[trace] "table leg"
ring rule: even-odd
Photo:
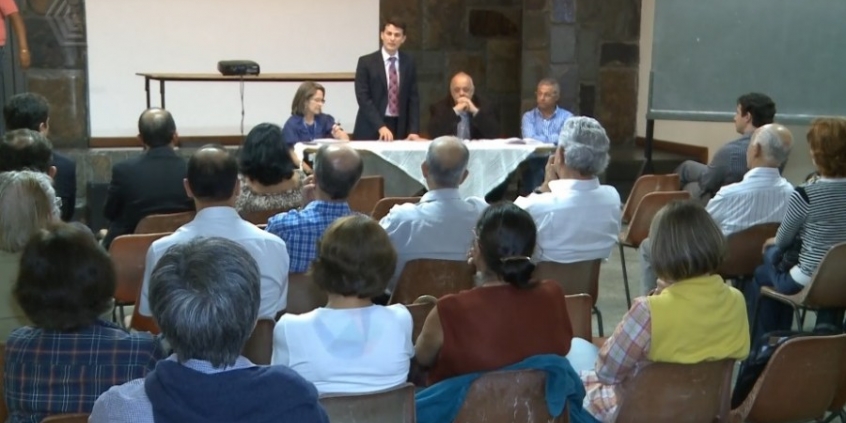
[[[150,78],[145,76],[145,84],[146,102],[146,106],[148,110],[151,106],[151,102],[150,83]]]
[[[163,79],[161,80],[160,81],[160,88],[161,104],[161,108],[165,110],[165,80]]]

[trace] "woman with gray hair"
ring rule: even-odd
[[[40,230],[45,228],[52,222],[59,220],[60,210],[50,177],[42,173],[31,171],[11,171],[0,173],[0,294],[4,299],[0,304],[0,339],[5,341],[14,329],[31,324],[22,309],[13,299],[12,291],[18,275],[21,254],[30,238]]]
[[[616,244],[621,225],[621,202],[619,194],[614,187],[600,184],[598,176],[605,171],[609,161],[610,141],[603,127],[594,119],[587,117],[572,117],[564,123],[556,151],[550,157],[546,166],[544,182],[532,195],[518,198],[514,203],[530,213],[538,226],[539,261],[567,263],[607,258]]]

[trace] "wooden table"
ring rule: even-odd
[[[151,108],[151,101],[150,80],[159,80],[161,107],[165,109],[165,81],[197,82],[300,82],[310,80],[326,82],[354,82],[355,74],[351,72],[347,73],[341,72],[338,73],[269,73],[257,75],[227,76],[215,73],[136,73],[136,75],[144,77],[145,82],[146,102],[147,108]]]

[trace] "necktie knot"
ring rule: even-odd
[[[397,59],[396,56],[392,56],[388,59],[391,63],[391,64],[395,63]]]

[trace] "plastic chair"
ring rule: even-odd
[[[303,273],[290,273],[288,279],[288,285],[287,304],[285,313],[290,314],[304,314],[317,308],[325,306],[328,300],[325,292],[312,282],[310,275]]]
[[[421,197],[386,197],[378,201],[372,211],[371,215],[373,219],[380,220],[388,214],[391,209],[396,205],[404,204],[408,203],[415,204],[419,202]]]
[[[290,208],[278,209],[266,210],[262,210],[247,212],[243,212],[239,213],[242,218],[247,221],[256,225],[266,225],[269,219],[277,214],[285,212],[290,210],[295,207],[288,207]]]
[[[572,263],[539,262],[534,273],[534,277],[539,280],[554,280],[559,284],[566,295],[584,294],[588,294],[593,301],[591,305],[593,312],[597,317],[598,330],[600,336],[604,336],[603,322],[601,313],[596,306],[596,301],[598,297],[600,267],[602,259],[584,261]]]
[[[76,413],[72,414],[61,414],[57,415],[49,416],[42,420],[42,423],[87,423],[89,418],[89,414],[83,413]]]
[[[730,408],[731,380],[735,359],[727,359],[691,364],[651,363],[642,368],[635,377],[624,383],[617,420],[618,423],[637,422],[663,423],[700,423],[725,422]]]
[[[763,223],[729,235],[727,239],[727,249],[728,253],[725,260],[717,272],[726,280],[739,281],[753,276],[756,268],[763,263],[763,257],[761,253],[761,247],[767,239],[774,237],[780,224],[776,223]]]
[[[545,382],[546,376],[545,372],[534,370],[524,370],[520,371],[496,371],[487,373],[473,382],[466,395],[464,402],[455,419],[454,423],[511,423],[515,422],[526,423],[563,423],[569,421],[566,407],[558,418],[553,418],[549,413],[546,401]]]
[[[568,295],[565,297],[569,316],[573,333],[573,336],[587,340],[588,342],[592,342],[592,337],[591,312],[593,301],[589,294],[577,294],[575,295]]]
[[[638,205],[644,196],[652,192],[675,191],[680,190],[680,176],[677,174],[668,174],[664,175],[643,175],[636,180],[624,206],[622,212],[622,223],[629,223]]]
[[[406,263],[388,304],[409,304],[422,295],[429,295],[439,298],[444,295],[474,288],[475,268],[464,261],[425,259],[416,259]]]
[[[149,215],[141,219],[135,229],[134,234],[170,233],[175,231],[180,227],[194,219],[196,211],[188,211],[186,212],[164,214],[157,214]]]
[[[262,365],[269,365],[271,360],[273,341],[273,333],[275,325],[275,321],[267,319],[259,319],[250,337],[247,341],[242,350],[242,355],[255,364]]]
[[[414,423],[416,419],[416,413],[414,397],[414,384],[406,383],[397,387],[376,392],[364,394],[323,395],[319,400],[332,423],[360,423],[369,422]]]
[[[114,265],[116,276],[116,287],[114,298],[113,318],[118,324],[123,325],[125,316],[123,307],[135,304],[141,290],[146,262],[146,255],[148,250],[153,242],[170,234],[168,233],[152,233],[148,234],[134,234],[118,236],[110,243],[109,254]],[[120,319],[116,315],[116,309],[120,309]]]
[[[628,226],[619,236],[618,242],[621,259],[622,271],[627,304],[627,308],[631,308],[631,297],[625,260],[625,256],[624,247],[628,247],[638,249],[643,240],[647,238],[652,221],[657,212],[667,204],[674,201],[681,201],[690,199],[690,193],[686,191],[663,191],[661,192],[654,192],[644,195],[635,210]]]
[[[348,204],[353,211],[369,215],[380,200],[384,198],[384,180],[382,176],[365,176],[361,178],[353,189],[348,199]]]
[[[801,422],[820,419],[833,402],[836,390],[840,383],[844,352],[846,352],[846,334],[835,336],[815,336],[799,337],[788,340],[775,351],[747,397],[741,405],[731,412],[731,423],[776,423]]]

